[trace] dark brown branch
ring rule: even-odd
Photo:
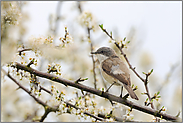
[[[36,98],[33,94],[32,95],[30,91],[23,86],[12,77],[9,73],[5,72],[5,70],[3,69],[1,70],[12,80],[19,86],[19,88],[23,89],[23,90],[31,96],[34,100],[45,108],[45,113],[42,117],[40,121],[43,122],[44,120],[50,112],[54,112],[58,111],[59,106],[58,108],[58,106],[53,107],[49,106],[44,102],[38,98]]]
[[[150,74],[146,74],[146,78],[144,84],[145,88],[147,93],[146,93],[150,101],[151,102],[152,98],[150,96],[149,90],[147,86],[148,78]],[[150,103],[152,108],[154,109],[154,107],[153,103],[151,103]]]
[[[82,96],[80,97],[83,98],[88,95],[89,97],[90,93],[88,92],[86,93]],[[72,100],[74,98],[72,98],[68,100],[68,102]],[[78,99],[78,93],[76,93],[77,97]]]
[[[52,95],[53,95],[53,93],[45,88],[41,86],[40,85],[40,90],[39,91],[43,90],[48,93]]]
[[[59,109],[59,106],[52,107],[48,106],[43,107],[45,108],[45,112],[43,116],[41,117],[40,122],[43,122],[47,116],[50,112],[54,112],[59,111],[58,107]]]
[[[18,51],[20,56],[22,53],[22,52],[27,51],[33,50],[29,48],[26,49],[23,49]]]
[[[48,73],[54,72],[58,72],[56,68],[55,67],[55,66],[48,68]]]
[[[88,79],[89,78],[81,79],[81,77],[80,77],[74,82],[77,83],[82,82]]]
[[[35,58],[33,58],[29,63],[27,66],[27,67],[31,67],[29,66],[35,63],[34,62]]]
[[[6,75],[16,83],[19,87],[20,88],[21,88],[36,100],[36,102],[37,102],[42,105],[45,109],[45,112],[43,116],[41,117],[40,122],[43,122],[44,120],[50,112],[55,112],[59,110],[57,106],[53,107],[48,106],[47,104],[43,102],[39,99],[37,98],[33,95],[31,95],[31,92],[29,90],[25,88],[20,84],[11,76],[3,70]],[[96,119],[97,120],[104,121],[103,119],[96,116],[88,112],[84,111],[84,114],[88,115]],[[68,102],[63,101],[66,103],[66,104],[71,106],[72,107],[73,107],[78,110],[79,108],[80,110],[84,108],[80,108]],[[51,94],[52,94],[51,92],[44,88],[40,86],[40,88]]]
[[[103,92],[99,90],[83,85],[78,83],[78,84],[73,81],[61,78],[54,75],[53,75],[46,73],[41,72],[32,68],[26,66],[19,63],[15,63],[15,64],[14,68],[15,66],[18,70],[19,69],[23,70],[40,77],[46,78],[55,82],[57,82],[66,85],[74,87],[84,91],[86,91],[107,99],[113,101],[123,104],[132,108],[143,112],[149,114],[162,118],[168,120],[175,121],[179,120],[180,121],[181,119],[174,116],[168,115],[170,114],[163,113],[161,112],[160,114],[158,110],[152,109],[146,106],[142,106],[133,102],[129,101],[108,93],[107,92]]]

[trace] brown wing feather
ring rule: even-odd
[[[112,77],[115,77],[113,78],[117,79],[124,84],[129,85],[131,85],[129,72],[127,67],[126,66],[121,60],[121,59],[117,57],[118,58],[109,58],[103,61],[102,66],[103,71],[105,72]],[[123,71],[123,74],[113,74],[111,71],[112,66],[114,65],[114,66],[118,65],[119,63],[119,67],[120,70]],[[120,65],[120,64],[124,64],[122,65]],[[125,72],[124,70],[125,68]]]

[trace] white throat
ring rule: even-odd
[[[96,54],[98,59],[100,63],[100,64],[105,60],[108,58],[110,58],[104,55],[98,54]]]

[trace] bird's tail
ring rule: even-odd
[[[137,96],[134,92],[131,86],[129,85],[127,85],[123,84],[125,88],[128,92],[131,97],[132,98],[138,100],[139,100]]]

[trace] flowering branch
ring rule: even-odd
[[[88,115],[96,119],[97,120],[101,121],[105,121],[105,120],[92,114],[88,112],[84,111],[83,114]],[[81,110],[84,108],[80,108],[68,102],[65,101],[63,102],[70,106],[76,109],[77,111],[78,109]]]
[[[55,112],[59,110],[59,108],[58,110],[59,106],[54,106],[52,107],[48,105],[44,102],[38,98],[34,97],[36,96],[30,93],[32,92],[30,91],[23,86],[18,82],[8,73],[3,69],[2,70],[5,74],[6,75],[18,85],[20,89],[21,88],[22,89],[27,93],[38,103],[44,107],[45,111],[45,112],[41,119],[40,118],[40,122],[43,122],[44,120],[50,112]]]
[[[150,104],[151,104],[151,108],[154,109],[154,106],[152,102],[152,98],[151,98],[149,90],[147,85],[148,81],[148,78],[153,71],[153,68],[147,75],[145,72],[146,77],[144,80],[136,71],[134,66],[133,68],[129,61],[126,55],[123,51],[122,48],[124,48],[124,44],[120,44],[122,45],[120,47],[119,45],[116,41],[112,36],[112,31],[111,34],[108,33],[106,29],[103,28],[103,24],[102,24],[98,26],[103,30],[104,33],[105,31],[106,35],[110,37],[112,41],[113,39],[114,43],[118,49],[119,49],[121,53],[124,57],[129,66],[129,67],[138,77],[139,78],[143,81],[141,82],[144,82],[145,90],[146,88],[146,93],[150,101],[149,105]],[[157,117],[156,120],[157,121],[158,121]]]
[[[120,47],[119,45],[116,41],[112,36],[112,32],[111,34],[108,33],[106,29],[103,28],[103,24],[102,24],[98,26],[103,30],[104,33],[105,31],[106,35],[110,37],[112,41],[113,39],[114,43],[118,49],[119,49],[121,53],[124,57],[129,66],[130,69],[144,82],[145,88],[147,93],[145,94],[147,94],[150,101],[151,101],[151,99],[148,87],[147,88],[147,83],[149,75],[153,72],[146,74],[146,79],[143,79],[136,71],[134,66],[133,68],[129,61],[126,55],[123,51],[122,48],[124,48],[124,47],[123,43]],[[154,109],[153,103],[151,103],[151,107]],[[152,68],[151,72],[153,70]]]
[[[97,82],[96,78],[95,65],[95,61],[92,53],[91,55],[91,56],[93,64],[93,71],[94,85],[95,90],[97,87],[96,82]],[[88,26],[87,28],[88,38],[88,39],[90,43],[90,48],[91,52],[93,52],[93,44],[90,37],[90,32],[92,29],[92,28]],[[80,2],[78,1],[77,3],[80,14],[82,14],[82,8]]]
[[[50,73],[44,73],[27,66],[16,62],[14,66],[13,64],[13,67],[17,68],[18,71],[20,69],[26,71],[37,76],[44,78],[46,78],[53,81],[53,82],[57,82],[65,85],[74,87],[84,91],[86,91],[99,96],[107,99],[113,101],[123,104],[132,108],[143,112],[149,114],[162,118],[167,120],[174,121],[181,120],[181,119],[174,116],[172,116],[168,114],[157,111],[159,110],[152,109],[146,106],[142,106],[133,102],[129,101],[129,100],[118,97],[109,93],[98,90],[84,85],[79,83],[76,83],[73,81],[61,78],[57,76],[49,74]]]
[[[111,35],[105,30],[107,29],[104,29],[102,24],[100,25],[99,25],[103,32],[105,32],[107,35],[108,36],[112,39],[110,40],[113,40],[115,45],[116,45],[116,46],[120,51],[122,55],[123,55],[129,66],[132,71],[144,82],[145,82],[145,78],[144,80],[136,71],[134,66],[133,68],[129,61],[127,57],[126,56],[126,55],[123,51],[122,49],[124,45],[123,45],[120,47],[119,45],[112,36],[112,33]]]

